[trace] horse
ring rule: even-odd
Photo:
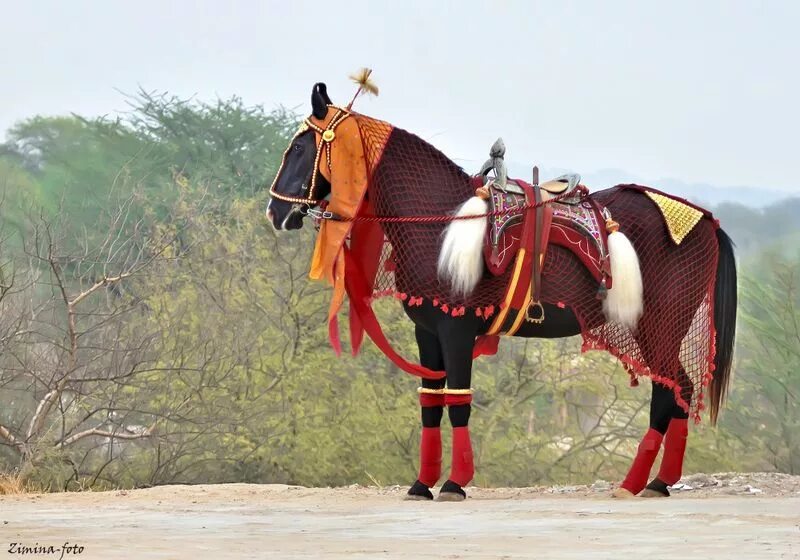
[[[312,86],[312,111],[290,142],[271,187],[266,216],[276,230],[297,230],[311,214],[320,224],[311,278],[327,278],[334,286],[331,326],[346,291],[350,296],[352,321],[368,323],[370,297],[382,294],[375,278],[389,274],[394,292],[414,326],[420,365],[404,363],[379,336],[372,337],[385,353],[407,371],[423,377],[419,393],[421,413],[420,463],[418,476],[407,492],[407,499],[430,500],[441,476],[442,454],[441,423],[446,407],[452,431],[452,468],[437,497],[442,501],[462,501],[475,472],[469,430],[472,392],[471,377],[474,356],[491,352],[492,337],[487,336],[503,303],[493,304],[510,277],[489,275],[479,257],[486,227],[484,219],[454,219],[480,215],[485,206],[475,205],[475,184],[471,176],[425,140],[397,127],[333,104],[323,83]],[[640,300],[631,322],[610,319],[596,283],[575,254],[559,246],[549,246],[541,264],[541,321],[522,320],[513,336],[533,338],[557,338],[583,335],[585,349],[605,349],[621,359],[633,382],[640,376],[649,376],[652,382],[649,428],[643,436],[626,477],[613,492],[613,497],[666,497],[681,477],[691,412],[698,422],[708,399],[712,424],[716,421],[729,386],[736,318],[736,268],[733,243],[708,211],[651,188],[634,185],[621,185],[589,194],[586,200],[609,212],[633,255],[610,253],[611,264],[625,264],[641,275]],[[660,447],[665,449],[657,476],[647,482]],[[612,269],[610,295],[627,280]],[[359,257],[377,255],[375,264]]]

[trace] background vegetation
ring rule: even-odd
[[[34,117],[13,127],[0,147],[0,469],[9,484],[56,490],[238,481],[319,485],[411,483],[416,471],[419,422],[414,379],[400,372],[369,343],[360,357],[336,359],[327,344],[325,321],[327,289],[306,279],[314,228],[278,237],[263,219],[267,189],[297,119],[291,112],[246,106],[237,98],[204,103],[142,92],[130,98],[130,111],[122,118]],[[646,426],[649,388],[629,389],[622,368],[604,353],[579,354],[578,340],[504,342],[497,357],[476,362],[474,432],[479,485],[507,485],[620,479]],[[772,470],[800,474],[800,200],[794,198],[760,211],[731,203],[713,209],[740,248],[741,306],[733,390],[718,429],[703,424],[692,434],[687,471]],[[394,338],[408,355],[415,355],[411,325],[392,301],[379,304]]]

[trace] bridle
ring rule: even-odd
[[[312,207],[319,205],[322,199],[316,197],[316,193],[321,161],[324,147],[329,177],[332,171],[331,158],[331,145],[336,136],[335,128],[351,115],[350,111],[334,105],[328,105],[329,109],[335,109],[336,113],[324,128],[312,122],[311,117],[304,119],[298,130],[292,138],[282,157],[280,166],[269,191],[270,196],[275,199],[292,203],[292,213],[297,212],[306,215]],[[309,130],[313,130],[318,138],[317,147],[311,179],[304,181],[299,196],[291,196],[280,193],[275,190],[278,179],[282,172],[288,155],[297,137]]]

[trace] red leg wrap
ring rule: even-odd
[[[453,428],[452,456],[451,471],[449,479],[460,486],[465,486],[472,480],[474,473],[473,453],[470,438],[468,426]]]
[[[423,407],[445,406],[445,394],[440,394],[420,393],[419,396],[420,405]]]
[[[442,455],[442,446],[441,431],[439,427],[423,427],[422,431],[420,447],[420,468],[418,480],[429,487],[433,487],[438,481],[441,475]]]
[[[659,451],[663,437],[659,432],[650,427],[638,447],[637,454],[627,475],[621,486],[632,493],[637,494],[644,489],[648,481],[650,471]]]
[[[673,418],[670,423],[664,438],[664,452],[658,476],[659,479],[668,485],[672,485],[676,483],[680,480],[682,473],[682,468],[688,435],[688,419],[683,419]]]

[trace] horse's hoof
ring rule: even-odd
[[[442,487],[437,498],[437,501],[448,502],[459,502],[466,499],[466,493],[461,486],[451,480],[447,480]]]
[[[611,492],[611,497],[621,499],[628,499],[636,497],[634,494],[625,488],[620,487]]]
[[[654,480],[650,482],[647,486],[639,495],[640,497],[651,498],[661,498],[670,496],[668,489],[667,484],[656,477]]]
[[[418,480],[411,486],[411,487],[406,495],[405,494],[404,500],[413,501],[426,501],[433,500],[434,497],[429,488],[424,484]]]
[[[645,488],[638,496],[642,498],[662,498],[669,497],[669,494],[664,494],[658,491],[649,488]]]

